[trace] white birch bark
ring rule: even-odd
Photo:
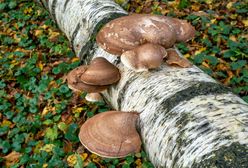
[[[104,96],[106,100],[113,108],[123,111],[136,111],[140,113],[140,119],[138,125],[145,149],[155,167],[179,168],[192,167],[248,167],[248,104],[236,95],[230,92],[229,89],[223,86],[195,66],[188,68],[180,68],[169,66],[163,64],[160,68],[148,72],[136,73],[124,68],[118,57],[107,53],[100,48],[95,43],[93,47],[90,45],[95,34],[98,26],[105,23],[112,18],[127,14],[125,11],[111,0],[39,0],[43,5],[47,7],[56,22],[62,31],[66,34],[72,45],[77,55],[86,60],[90,60],[94,57],[105,57],[119,68],[122,76],[120,81],[105,92]]]

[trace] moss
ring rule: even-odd
[[[169,112],[167,111],[169,111],[181,102],[189,100],[193,98],[201,95],[222,94],[227,93],[232,91],[229,88],[217,83],[205,82],[199,82],[185,89],[178,92],[169,98],[165,99],[162,103],[164,105],[160,106],[166,109],[161,111]],[[162,110],[158,110],[160,111]]]
[[[236,142],[227,147],[223,146],[223,147],[213,152],[206,156],[204,157],[209,159],[203,159],[200,163],[194,163],[192,167],[193,168],[247,168],[248,166],[248,146],[246,145],[242,145]],[[212,157],[208,157],[212,155]]]

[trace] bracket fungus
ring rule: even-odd
[[[167,52],[166,63],[169,65],[175,65],[180,67],[187,68],[192,66],[191,62],[187,60],[188,59],[179,56],[175,49],[168,49],[166,50]]]
[[[93,59],[90,65],[84,65],[80,66],[68,73],[67,77],[68,87],[73,90],[73,91],[78,92],[84,91],[90,93],[97,93],[105,90],[112,84],[116,83],[120,78],[120,73],[118,69],[104,58],[100,57],[96,57],[98,58]],[[87,100],[91,100],[93,97],[89,95],[87,98],[89,99]]]
[[[141,145],[141,140],[139,135],[136,129],[136,123],[139,116],[138,112],[127,112],[113,111],[109,111],[98,114],[91,118],[86,121],[81,127],[79,135],[79,138],[82,144],[91,152],[103,157],[112,158],[117,158],[124,157],[131,153],[139,152]]]
[[[146,44],[141,45],[131,50],[129,50],[125,52],[121,55],[121,60],[124,65],[130,69],[134,70],[137,72],[142,71],[146,71],[149,69],[153,69],[159,67],[163,61],[163,57],[164,59],[167,55],[167,53],[165,49],[160,45],[150,43],[146,43]]]
[[[115,19],[106,24],[99,32],[96,37],[97,44],[101,47],[106,51],[112,54],[120,56],[126,58],[121,58],[123,64],[132,69],[138,71],[146,71],[150,69],[148,65],[142,67],[140,62],[146,62],[148,57],[142,57],[146,54],[142,54],[141,49],[143,50],[143,53],[151,51],[149,49],[145,50],[144,49],[152,44],[161,46],[165,48],[169,48],[173,46],[176,42],[185,42],[193,38],[195,33],[194,27],[186,21],[175,18],[164,16],[153,15],[145,14],[135,14],[126,16]],[[156,62],[156,66],[152,66],[151,68],[155,68],[162,64]],[[153,56],[157,56],[156,54],[152,54]],[[158,60],[155,57],[154,60]],[[132,60],[134,61],[130,61],[133,56]],[[152,63],[153,60],[150,59]]]
[[[105,85],[109,85],[117,82],[120,78],[120,74],[118,68],[116,67],[105,59],[106,58],[100,57],[96,57],[98,58],[93,59],[89,66],[88,67],[80,77],[81,81],[82,81],[86,84],[93,85],[101,85],[99,86]]]
[[[82,65],[73,70],[68,73],[67,78],[68,87],[73,90],[73,91],[78,92],[84,91],[89,93],[96,92],[100,92],[106,89],[107,89],[108,86],[107,85],[103,86],[91,85],[86,84],[82,81],[80,80],[80,76],[86,71],[87,67],[88,66]]]

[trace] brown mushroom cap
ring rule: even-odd
[[[194,27],[190,25],[187,21],[182,20],[165,16],[152,15],[148,14],[135,14],[126,16],[115,19],[106,24],[98,33],[96,39],[97,42],[103,49],[112,54],[120,55],[127,50],[131,50],[142,44],[147,43],[152,43],[161,45],[166,48],[172,47],[176,41],[179,42],[185,42],[194,37],[195,31]]]
[[[159,67],[163,61],[163,58],[166,57],[167,53],[165,49],[162,46],[150,43],[148,43],[137,47],[135,49],[124,52],[121,56],[121,60],[124,65],[129,68],[138,72],[142,71],[146,71],[149,69],[153,69]]]
[[[187,68],[192,66],[191,62],[184,58],[179,56],[175,49],[168,49],[166,50],[168,55],[167,55],[166,59],[166,63],[170,65],[175,65],[180,67]]]
[[[74,69],[68,73],[67,77],[68,87],[74,91],[78,92],[85,91],[89,93],[94,92],[100,92],[108,88],[109,86],[110,85],[105,85],[99,86],[89,85],[84,83],[80,80],[80,76],[87,70],[87,66],[83,66],[85,65],[81,66],[80,66],[75,69]]]
[[[85,98],[87,101],[92,102],[102,102],[103,100],[103,99],[100,93],[88,93]]]
[[[138,132],[136,130],[136,121],[138,118],[138,113],[132,112],[109,111],[109,112],[100,113],[89,119],[83,124],[80,130],[79,137],[82,144],[90,151],[94,153],[103,157],[113,158],[124,157],[131,153],[137,152],[140,150],[141,142]]]
[[[105,85],[109,85],[117,82],[120,78],[120,73],[118,69],[112,64],[102,57],[98,57],[94,59],[93,59],[91,63],[81,76],[80,78],[85,84],[92,85],[96,85],[100,86]]]
[[[187,41],[192,39],[193,37],[194,39],[195,33],[195,29],[191,24],[184,20],[176,19],[178,18],[173,18],[171,21],[171,23],[175,29],[176,31],[177,36],[176,41],[179,42],[187,42]]]
[[[142,14],[135,14],[118,18],[108,23],[101,29],[97,35],[96,39],[98,44],[105,50],[110,53],[120,55],[125,51],[133,49],[138,46],[145,43],[153,43],[162,45],[166,48],[171,47],[175,43],[176,39],[176,33],[172,26],[167,23],[163,21],[163,17],[159,16],[148,15]]]

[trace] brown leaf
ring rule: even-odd
[[[72,151],[73,147],[71,142],[66,140],[64,140],[64,147],[63,145],[64,152],[68,153]]]
[[[5,160],[6,167],[9,167],[14,164],[18,162],[21,155],[21,154],[15,151],[12,151],[11,153],[3,157],[6,161]]]

